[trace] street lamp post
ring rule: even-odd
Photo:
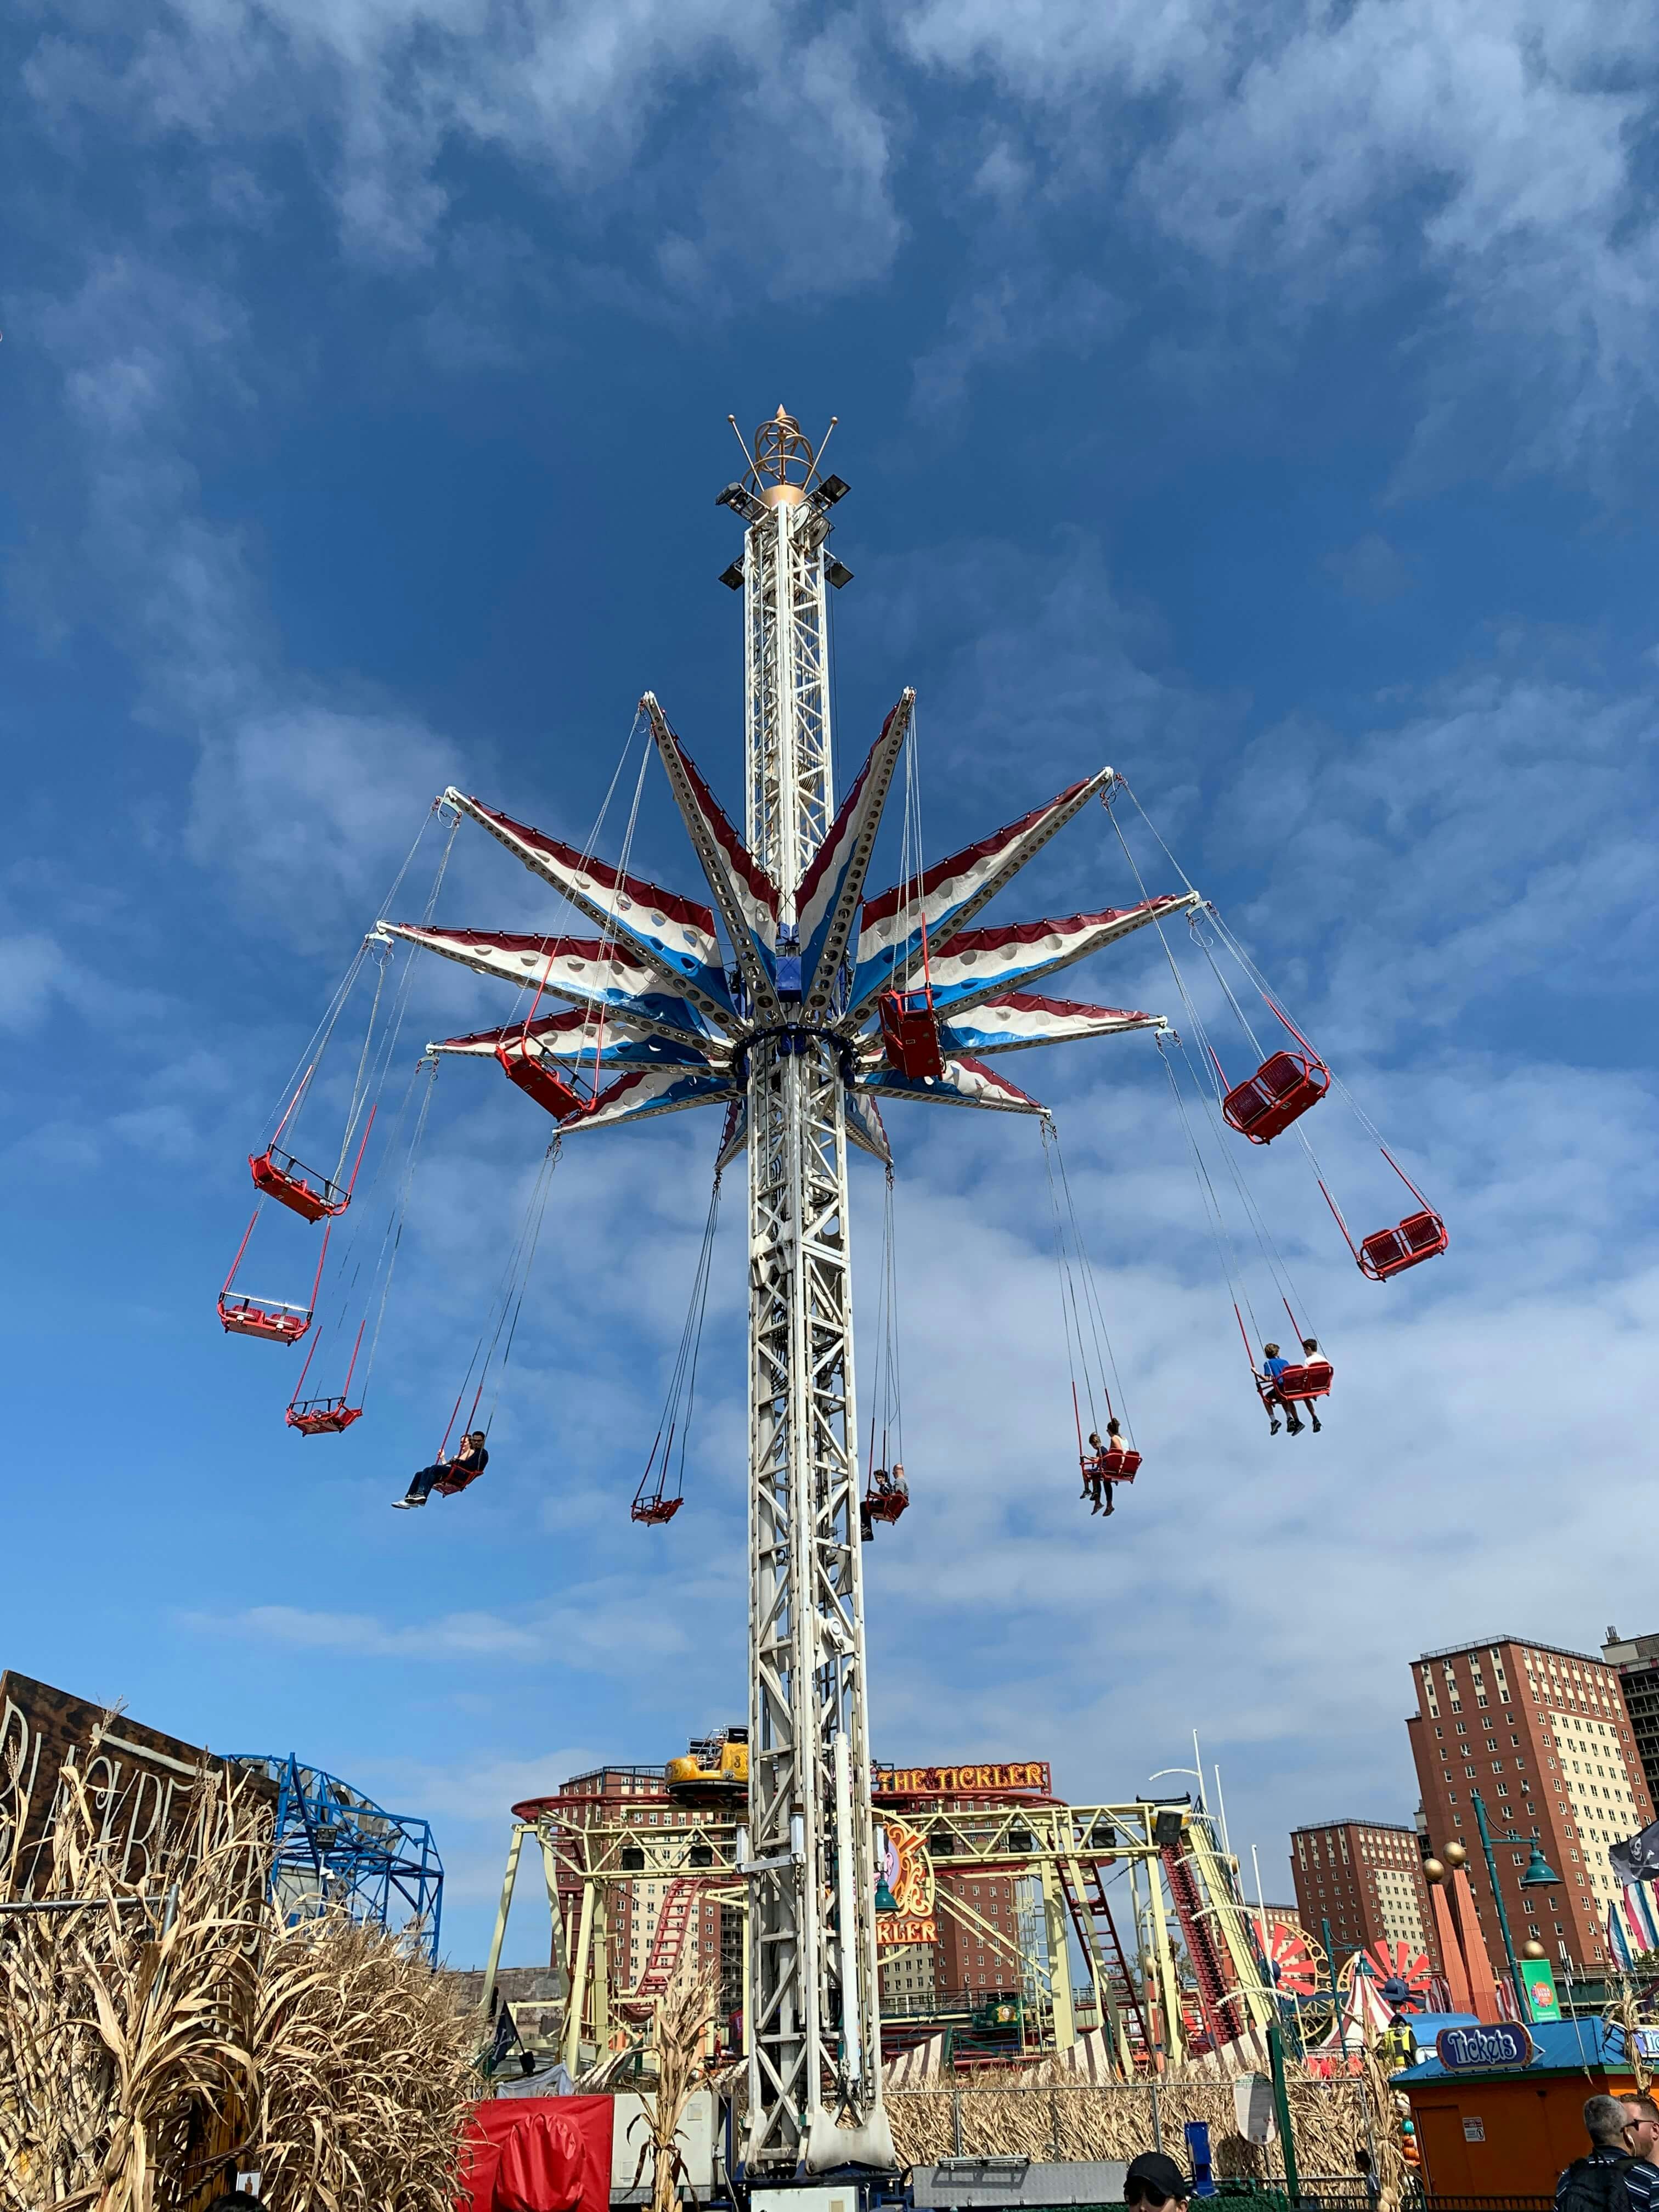
[[[1521,1887],[1548,1887],[1560,1881],[1544,1858],[1535,1838],[1505,1833],[1494,1838],[1490,1831],[1485,1807],[1479,1792],[1471,1793],[1513,1987],[1523,2024],[1530,2013],[1523,1978],[1514,1948],[1493,1850],[1493,1841],[1505,1844],[1530,1844],[1530,1860],[1521,1878]]]

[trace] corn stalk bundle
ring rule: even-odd
[[[651,2212],[676,2212],[678,2186],[688,2177],[678,2141],[689,2100],[710,2075],[707,2051],[708,2032],[718,2014],[717,1984],[713,1970],[681,1971],[659,2002],[653,2027],[657,2078],[653,2087],[640,2084],[645,2136],[636,2170],[636,2184],[648,2158],[651,2163]]]
[[[262,2197],[276,2212],[453,2212],[462,2123],[479,2086],[472,2063],[473,2027],[456,2012],[449,1990],[409,1937],[400,1939],[334,1911],[264,1941],[250,2045],[256,2090],[250,2131],[263,2177]]]
[[[270,1904],[270,1814],[257,1789],[223,1769],[200,1773],[137,1875],[127,1872],[125,1846],[111,1838],[82,1763],[68,1761],[58,1778],[46,1863],[23,1881],[18,1855],[29,1810],[19,1765],[0,1774],[0,1901],[72,1907],[0,1915],[0,2212],[193,2212],[232,2183],[238,2166],[260,2168],[270,2212],[449,2212],[461,2131],[477,2082],[470,2068],[471,2025],[456,2015],[443,1982],[405,1942],[335,1915],[285,1929]]]
[[[954,2094],[949,2086],[890,2092],[886,2101],[897,2154],[904,2165],[931,2163],[955,2154],[958,2125],[963,2156],[1013,2155],[1040,2160],[1125,2160],[1155,2146],[1160,2129],[1165,2143],[1178,2142],[1186,2121],[1203,2121],[1210,2126],[1213,2168],[1223,2178],[1267,2178],[1269,2167],[1262,2149],[1238,2134],[1231,2080],[1197,2071],[1170,2073],[1158,2080],[1156,2124],[1150,2083],[1081,2084],[1063,2066],[1049,2064],[1003,2075],[983,2072]],[[1368,2142],[1360,2083],[1299,2081],[1288,2084],[1300,2167],[1308,2173],[1352,2174],[1355,2150]]]
[[[48,1864],[33,1899],[74,1908],[0,1916],[0,2205],[8,2211],[95,2204],[99,2212],[151,2212],[226,2162],[222,2150],[238,2137],[252,2076],[247,2039],[269,1854],[268,1820],[230,1778],[201,1776],[169,1834],[150,1850],[140,1881],[129,1878],[101,1829],[82,1771],[68,1763],[60,1772]],[[15,1850],[6,1887],[16,1885]]]

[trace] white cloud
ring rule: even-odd
[[[37,931],[0,938],[0,1028],[21,1031],[31,1029],[43,1019],[55,995],[64,988],[70,967],[62,948],[52,937]]]
[[[1418,299],[1402,327],[1402,373],[1420,378],[1423,404],[1413,474],[1599,466],[1629,433],[1656,398],[1653,337],[1659,287],[1659,238],[1636,164],[1658,45],[1648,10],[1487,0],[1446,8],[1427,0],[1366,0],[1338,12],[1310,4],[1250,11],[1223,0],[1175,7],[1002,7],[982,0],[923,0],[895,11],[899,36],[924,66],[957,81],[988,81],[1017,107],[1048,156],[1041,197],[1098,212],[1097,252],[1150,235],[1198,257],[1224,295],[1247,287],[1254,325],[1264,331],[1331,307],[1361,309],[1423,272],[1443,290],[1444,313],[1425,315]],[[1494,422],[1468,404],[1497,388],[1507,402]]]
[[[452,1664],[458,1658],[488,1660],[544,1655],[546,1640],[535,1632],[484,1612],[458,1612],[429,1621],[396,1627],[372,1616],[267,1604],[230,1614],[189,1613],[180,1616],[187,1626],[215,1636],[247,1637],[261,1642],[309,1650]]]

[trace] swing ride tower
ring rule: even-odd
[[[750,1278],[750,1791],[746,1852],[751,2166],[796,2165],[804,2116],[809,2169],[849,2160],[889,2168],[895,2160],[881,2100],[873,1850],[858,1493],[843,1042],[825,1023],[829,994],[801,994],[799,894],[834,817],[823,548],[830,525],[811,449],[781,410],[757,435],[744,546],[746,830],[750,848],[776,886],[778,949],[770,1024],[756,1031],[746,1052]],[[847,2129],[829,2121],[819,2092],[832,2077]]]
[[[712,895],[712,907],[639,878],[629,868],[633,818],[615,866],[451,788],[441,803],[482,827],[601,934],[596,939],[384,921],[380,931],[535,994],[523,1019],[432,1045],[432,1053],[489,1057],[569,1135],[708,1104],[726,1110],[716,1171],[748,1152],[750,1798],[734,1844],[747,1895],[748,2170],[757,2178],[895,2164],[882,2092],[848,1222],[848,1146],[892,1164],[879,1103],[892,1099],[1045,1116],[1047,1111],[981,1057],[1059,1042],[1168,1027],[1161,1016],[1034,996],[1031,984],[1198,902],[1195,891],[1092,913],[981,928],[969,926],[1039,849],[1115,778],[1103,768],[1014,822],[930,867],[921,862],[909,746],[902,880],[872,899],[863,893],[883,810],[912,730],[913,693],[902,692],[838,809],[833,787],[825,590],[851,580],[828,548],[832,510],[848,489],[782,409],[757,432],[744,477],[717,496],[744,525],[744,550],[721,580],[743,592],[745,625],[745,835],[727,818],[651,693],[640,707]],[[634,1517],[660,1525],[677,1510],[659,1498]]]

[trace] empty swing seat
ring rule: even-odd
[[[301,1167],[293,1156],[272,1146],[262,1154],[248,1157],[252,1178],[257,1188],[312,1223],[343,1213],[349,1202],[349,1193],[326,1177]],[[307,1179],[315,1174],[315,1182]]]
[[[1288,1402],[1304,1402],[1330,1395],[1334,1375],[1331,1363],[1322,1359],[1288,1366],[1282,1370],[1272,1387],[1280,1399]]]
[[[312,1311],[272,1301],[262,1303],[244,1295],[221,1293],[216,1306],[224,1330],[278,1343],[296,1344],[311,1326]]]
[[[1226,1091],[1222,1110],[1228,1123],[1255,1143],[1267,1144],[1321,1099],[1329,1087],[1330,1077],[1322,1062],[1311,1054],[1280,1050],[1264,1061],[1255,1075]]]
[[[1114,1481],[1133,1481],[1141,1462],[1142,1455],[1132,1449],[1104,1451],[1081,1458],[1080,1464],[1084,1475]]]
[[[630,1519],[645,1525],[663,1525],[671,1521],[678,1511],[684,1501],[681,1497],[670,1498],[635,1498],[631,1505]]]
[[[550,1066],[527,1052],[520,1042],[515,1049],[499,1046],[496,1057],[510,1080],[556,1120],[562,1122],[584,1109],[585,1101],[580,1093]]]
[[[289,1405],[285,1411],[285,1423],[304,1437],[339,1434],[362,1417],[364,1407],[349,1406],[343,1396],[299,1401]]]
[[[909,1000],[898,992],[888,992],[878,998],[878,1009],[883,1048],[889,1067],[912,1080],[940,1079],[944,1073],[944,1061],[939,1043],[938,1025],[928,994],[914,994]]]
[[[1443,1218],[1427,1208],[1404,1218],[1396,1227],[1375,1233],[1363,1239],[1358,1260],[1362,1272],[1373,1280],[1382,1281],[1447,1250],[1449,1239]]]

